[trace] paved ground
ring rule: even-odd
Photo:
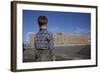
[[[56,61],[70,60],[77,60],[86,59],[90,59],[91,55],[90,57],[90,45],[81,45],[79,46],[70,46],[60,47],[56,47],[55,50]],[[28,50],[24,50],[23,55],[23,62],[34,62],[35,61],[34,50],[35,49],[26,49]]]

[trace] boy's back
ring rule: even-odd
[[[46,17],[44,16],[39,16],[38,21],[40,30],[39,31],[36,35],[35,38],[35,42],[36,56],[36,60],[39,61],[53,61],[54,59],[54,48],[53,37],[51,33],[48,33],[47,28],[47,23],[48,21]]]

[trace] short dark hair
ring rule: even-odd
[[[39,16],[38,19],[38,23],[41,28],[42,25],[46,25],[47,27],[48,20],[46,16]]]

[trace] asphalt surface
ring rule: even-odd
[[[91,53],[90,52],[91,50],[90,45],[82,45],[78,46],[69,46],[59,47],[55,47],[54,53],[55,52],[56,61],[62,61],[67,60],[65,61],[70,60],[77,60],[90,59],[91,57]],[[23,56],[23,62],[35,62],[35,60],[34,49],[26,49],[25,51],[24,49]]]

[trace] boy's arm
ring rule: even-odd
[[[55,56],[54,49],[54,42],[53,35],[51,33],[48,38],[48,49],[49,47],[51,57],[54,59],[53,57]]]
[[[34,50],[35,60],[37,60],[37,46],[36,41],[37,43],[36,37],[34,37]]]
[[[36,37],[34,37],[34,49],[36,49]]]

